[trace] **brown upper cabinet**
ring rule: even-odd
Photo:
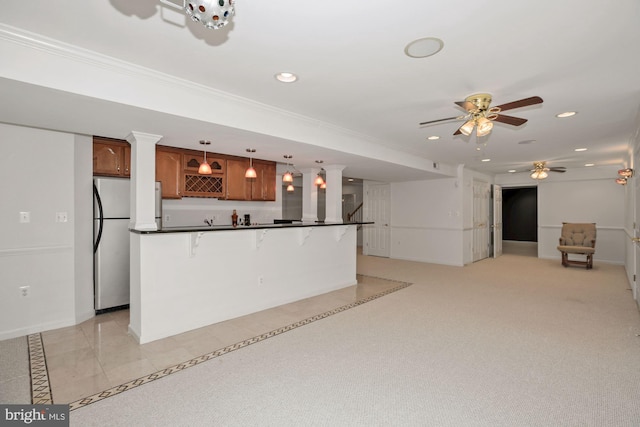
[[[253,166],[256,171],[257,178],[248,180],[251,181],[251,200],[271,201],[275,201],[276,197],[276,164],[273,162],[258,160],[253,160]]]
[[[251,200],[251,184],[245,177],[245,172],[249,165],[249,159],[241,158],[229,158],[226,160],[227,170],[227,179],[225,200]]]
[[[245,179],[245,172],[250,163],[249,158],[225,156],[214,153],[207,153],[207,161],[212,169],[212,175],[203,175],[198,173],[199,166],[205,160],[202,152],[159,145],[156,148],[156,181],[162,182],[162,198],[178,199],[185,197],[203,197],[242,201],[276,201],[276,163],[263,160],[253,160],[253,165],[257,173],[257,179]]]
[[[180,150],[161,146],[156,146],[156,181],[162,182],[162,198],[171,199],[179,199],[182,197],[184,188],[183,155]]]
[[[126,141],[100,137],[93,137],[93,174],[97,176],[130,177],[130,166],[131,152],[129,143]]]

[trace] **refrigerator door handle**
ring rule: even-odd
[[[94,194],[98,206],[99,214],[99,227],[96,239],[94,243],[94,253],[96,253],[98,247],[101,239],[103,228],[104,217],[103,212],[102,202],[97,188],[94,183],[93,188]]]

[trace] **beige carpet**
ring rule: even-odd
[[[150,426],[411,426],[638,426],[640,415],[640,317],[628,287],[623,267],[596,263],[593,270],[560,267],[561,262],[514,255],[506,255],[460,268],[360,256],[358,262],[359,273],[411,282],[415,285],[379,299],[263,341],[189,369],[71,412],[71,425]]]

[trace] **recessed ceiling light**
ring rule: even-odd
[[[587,151],[587,148],[577,148],[573,150],[576,152],[580,152]]]
[[[352,182],[355,180],[352,178],[348,178],[348,182]]]
[[[510,173],[514,173],[517,171],[514,169],[512,169],[507,171]]]
[[[434,37],[427,37],[412,41],[406,46],[404,50],[406,55],[413,58],[423,58],[431,56],[437,53],[442,49],[444,44],[442,40]]]
[[[589,163],[585,164],[585,167],[591,167],[595,165],[594,163]]]
[[[483,159],[480,161],[484,162],[488,162],[492,160],[488,158]]]
[[[275,78],[279,81],[285,83],[292,83],[296,81],[297,81],[298,77],[294,74],[289,72],[282,72],[277,74],[276,73]]]
[[[577,114],[577,112],[573,111],[569,111],[561,113],[560,113],[555,116],[559,118],[564,118],[573,116]]]
[[[435,135],[431,135],[433,136],[430,136],[426,139],[431,140],[436,140],[440,139],[440,137]]]

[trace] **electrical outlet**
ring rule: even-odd
[[[28,297],[29,293],[30,286],[20,286],[19,288],[22,297]]]
[[[171,220],[171,215],[167,214],[165,215],[164,216],[164,221],[166,222],[170,222]]]
[[[259,285],[263,285],[264,284],[264,280],[263,276],[259,276],[258,279],[258,283]]]
[[[30,212],[20,212],[19,215],[19,222],[22,223],[29,223],[30,221]]]
[[[57,212],[56,215],[56,222],[61,223],[65,223],[68,221],[68,217],[67,212]]]

